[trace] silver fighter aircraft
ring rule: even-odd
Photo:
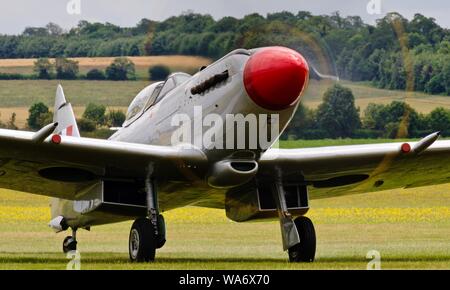
[[[437,141],[439,133],[432,134],[419,142],[283,150],[273,146],[296,112],[309,78],[309,65],[298,52],[282,47],[269,47],[251,50],[237,49],[192,76],[184,73],[173,73],[166,81],[152,84],[139,93],[129,107],[126,123],[108,140],[99,140],[80,137],[72,107],[66,100],[62,88],[58,86],[54,110],[54,122],[35,133],[6,130],[0,130],[0,187],[18,191],[52,197],[50,227],[59,232],[71,229],[73,233],[63,241],[63,252],[77,250],[76,233],[78,229],[89,229],[94,226],[131,220],[135,220],[129,235],[129,254],[132,261],[142,262],[155,260],[156,250],[164,246],[166,239],[163,212],[182,207],[191,206],[223,209],[230,220],[241,222],[268,219],[280,219],[283,246],[291,262],[313,262],[316,250],[316,237],[313,223],[304,215],[308,212],[310,200],[398,188],[410,188],[450,182],[450,141]],[[198,126],[198,117],[213,115],[225,119],[229,116],[244,116],[244,130],[238,130],[234,125],[217,131],[211,143],[200,142],[212,126]],[[182,135],[175,119],[190,120],[190,142],[173,143]],[[256,134],[261,135],[278,128],[279,133],[265,146],[248,141]],[[258,131],[249,123],[256,119]],[[259,116],[268,116],[265,123]],[[243,137],[248,138],[243,142],[236,141]]]

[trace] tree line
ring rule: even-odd
[[[450,95],[450,31],[439,26],[434,19],[417,13],[411,21],[396,13],[389,13],[374,25],[365,24],[359,16],[342,17],[338,12],[328,15],[313,15],[309,12],[301,11],[295,14],[288,12],[271,13],[266,16],[251,14],[239,19],[232,17],[226,17],[216,20],[209,15],[187,13],[158,22],[143,18],[135,27],[124,28],[108,23],[93,23],[82,21],[69,31],[65,31],[55,24],[50,22],[46,27],[29,27],[20,35],[0,35],[0,58],[79,57],[157,55],[181,54],[206,56],[216,59],[236,48],[250,48],[273,45],[281,45],[293,48],[303,53],[314,66],[338,75],[342,78],[354,81],[367,81],[381,88],[421,91],[428,93]]]
[[[450,110],[440,107],[427,114],[420,114],[405,102],[395,101],[387,105],[379,104],[369,104],[361,115],[355,104],[354,95],[350,89],[337,84],[325,92],[322,103],[316,110],[301,105],[281,139],[324,139],[329,138],[333,139],[342,138],[368,139],[383,138],[391,139],[404,138],[421,138],[439,130],[443,136],[450,136]]]
[[[322,104],[316,110],[301,105],[287,129],[282,136],[281,140],[294,139],[305,139],[316,140],[329,138],[334,139],[342,138],[371,139],[383,138],[387,139],[408,138],[420,138],[437,131],[441,132],[443,136],[450,137],[450,110],[442,108],[437,108],[428,114],[421,114],[404,102],[394,101],[388,105],[378,104],[369,104],[362,114],[355,104],[355,99],[351,90],[337,83],[324,93]],[[121,110],[111,110],[107,112],[105,105],[88,104],[82,117],[77,120],[79,128],[83,136],[104,138],[108,137],[113,133],[107,128],[112,127],[121,127],[127,117]],[[36,131],[53,121],[53,113],[45,104],[40,102],[32,105],[29,109],[29,116],[27,120],[27,128]],[[0,128],[18,129],[15,123],[16,116],[14,112],[7,123],[0,123]]]
[[[131,60],[125,57],[118,57],[104,70],[97,68],[89,70],[85,75],[79,73],[79,63],[76,61],[62,57],[58,57],[53,61],[47,58],[38,58],[34,63],[34,75],[27,75],[15,73],[0,73],[0,80],[13,80],[36,79],[44,79],[48,80],[52,79],[67,80],[85,79],[90,80],[105,80],[118,81],[135,80],[137,79],[135,65]],[[149,68],[148,73],[149,80],[157,81],[166,79],[171,72],[169,67],[162,65],[156,65]]]

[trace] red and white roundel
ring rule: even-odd
[[[60,135],[65,136],[73,136],[73,126],[70,126],[65,129],[61,131]]]

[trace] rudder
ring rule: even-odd
[[[56,93],[55,105],[54,110],[54,116],[53,121],[59,124],[55,130],[57,134],[65,136],[80,137],[79,131],[75,116],[73,110],[72,105],[66,101],[63,89],[61,85],[58,85]]]

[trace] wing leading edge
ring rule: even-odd
[[[407,143],[410,148],[402,148],[406,143],[396,143],[365,145],[343,146],[302,149],[276,149],[270,150],[263,155],[260,161],[260,169],[259,174],[266,180],[274,177],[273,171],[281,172],[283,182],[287,183],[303,181],[310,185],[310,198],[322,198],[400,188],[408,188],[440,184],[450,183],[450,141],[438,141],[424,151],[421,142]]]
[[[41,143],[34,140],[35,133],[7,130],[0,130],[0,187],[8,189],[61,198],[72,199],[79,190],[94,183],[100,179],[134,179],[145,178],[151,169],[156,178],[164,178],[169,180],[184,181],[196,178],[194,169],[200,169],[206,162],[206,158],[202,152],[194,148],[154,146],[66,136],[61,136],[60,143],[54,143],[51,136]]]

